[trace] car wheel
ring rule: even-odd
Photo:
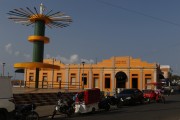
[[[119,108],[123,106],[123,102],[121,101],[120,100],[117,104],[117,108]]]
[[[109,111],[110,107],[109,103],[105,108],[106,111]]]
[[[140,102],[142,104],[144,104],[144,99],[141,99]],[[148,97],[148,104],[150,100]]]
[[[95,109],[96,110],[93,106],[92,111],[91,113],[95,113]]]
[[[136,105],[136,100],[134,99],[131,100],[127,103],[130,105],[134,105],[132,106]]]

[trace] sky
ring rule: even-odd
[[[16,23],[8,18],[9,17],[8,12],[15,9],[29,7],[32,11],[35,6],[38,10],[41,3],[43,3],[45,7],[45,12],[52,10],[55,12],[61,11],[72,17],[73,22],[68,27],[62,28],[52,28],[46,27],[45,37],[46,36],[50,38],[50,43],[44,45],[44,58],[55,58],[60,60],[65,63],[75,63],[79,64],[83,61],[90,63],[100,62],[105,59],[109,59],[114,56],[131,56],[134,58],[140,58],[144,61],[152,63],[157,63],[161,65],[170,65],[174,75],[175,74],[180,75],[180,4],[180,0],[0,0],[0,65],[1,63],[0,74],[2,74],[3,67],[2,63],[5,63],[4,74],[13,76],[14,79],[18,79],[22,76],[15,74],[13,65],[18,62],[28,62],[32,61],[33,44],[27,41],[27,37],[34,34],[34,26],[24,26],[21,24]]]

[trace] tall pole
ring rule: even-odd
[[[69,25],[72,21],[71,17],[66,15],[60,11],[58,12],[52,13],[52,10],[46,12],[44,5],[41,2],[39,14],[38,11],[35,6],[34,9],[34,10],[29,9],[29,7],[26,7],[26,9],[21,8],[19,9],[14,9],[13,11],[9,11],[9,13],[6,13],[10,15],[9,19],[11,19],[15,21],[16,23],[20,23],[27,26],[34,25],[34,35],[29,36],[28,39],[29,41],[33,43],[33,53],[32,62],[30,63],[22,63],[16,64],[16,67],[30,68],[34,67],[36,72],[35,75],[35,88],[38,88],[39,84],[39,78],[40,68],[54,68],[55,67],[59,69],[59,66],[50,65],[43,63],[44,49],[44,44],[49,43],[49,38],[47,37],[45,37],[45,27],[46,25],[51,28],[54,27],[58,28],[57,27],[61,28],[69,26]]]
[[[83,60],[82,64],[83,66],[83,70],[82,81],[82,88],[84,91],[84,66],[85,62]]]
[[[3,64],[3,74],[2,74],[4,77],[4,71],[5,63],[1,63]]]
[[[54,75],[54,68],[52,70],[52,79],[51,84],[51,88],[53,88]],[[52,58],[52,63],[54,67],[54,59],[54,58]]]

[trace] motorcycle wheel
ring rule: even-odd
[[[68,112],[67,115],[69,117],[71,117],[72,113],[70,112]]]
[[[7,119],[6,112],[4,110],[0,110],[0,120],[9,120]]]
[[[96,110],[95,107],[93,107],[91,113],[93,113],[94,114]]]
[[[156,103],[162,102],[161,101],[161,100],[160,96],[157,96],[156,99]]]
[[[70,109],[69,112],[68,110],[66,115],[69,117],[71,117],[72,113]]]
[[[120,100],[117,104],[117,108],[121,108],[123,106],[123,102],[121,101]]]
[[[25,120],[39,120],[39,116],[37,112],[33,111],[31,112],[30,112],[26,115]]]
[[[69,111],[68,113],[68,117],[72,116],[75,112],[75,110],[73,106],[72,106]]]
[[[161,99],[163,104],[164,103],[165,105],[165,98],[163,97]]]
[[[56,114],[57,111],[55,110],[54,109],[51,119],[53,119]]]

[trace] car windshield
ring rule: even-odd
[[[121,94],[133,94],[134,92],[134,90],[129,90],[131,89],[127,90],[124,90],[119,93]]]

